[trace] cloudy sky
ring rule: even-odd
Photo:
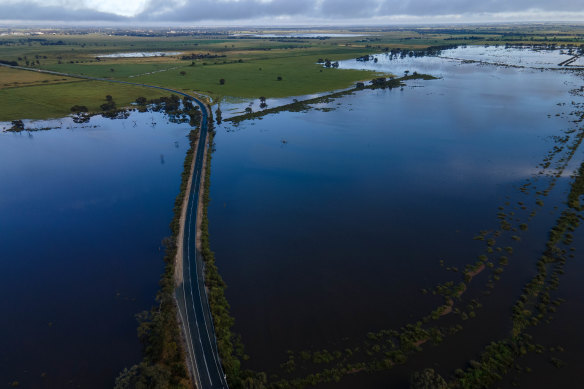
[[[36,22],[86,24],[154,25],[159,24],[198,25],[329,25],[368,24],[372,25],[410,23],[525,21],[584,21],[584,1],[579,0],[370,0],[140,0],[0,0],[0,23]]]

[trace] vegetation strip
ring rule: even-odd
[[[424,74],[415,74],[410,75],[399,78],[390,77],[389,79],[382,77],[373,79],[368,86],[361,82],[357,83],[355,87],[316,98],[300,101],[295,101],[292,103],[255,112],[249,112],[245,114],[229,118],[223,120],[226,122],[231,122],[235,124],[247,120],[260,118],[269,114],[277,113],[286,111],[293,112],[299,112],[309,110],[311,104],[325,103],[333,99],[352,94],[357,91],[367,89],[391,89],[404,86],[404,81],[421,79],[424,80],[433,80],[438,78],[433,76]]]
[[[180,190],[175,200],[173,211],[173,218],[170,224],[171,236],[164,239],[165,253],[164,259],[165,267],[160,282],[160,289],[156,297],[158,305],[137,315],[139,321],[138,336],[144,346],[144,356],[143,361],[129,369],[124,369],[117,378],[115,384],[115,389],[121,389],[141,387],[148,388],[188,388],[193,387],[186,366],[186,355],[178,321],[178,311],[175,299],[175,260],[177,253],[177,238],[180,232],[180,222],[189,182],[199,133],[199,129],[195,128],[188,134],[190,145],[184,160]],[[178,100],[171,98],[166,100],[162,99],[161,107],[167,112],[180,117],[183,111],[189,117],[191,125],[200,123],[200,112],[187,100],[183,98],[183,110],[178,110],[178,106],[171,104]]]

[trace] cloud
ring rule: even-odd
[[[552,2],[548,0],[483,0],[479,1],[467,0],[385,0],[379,11],[381,14],[388,15],[392,13],[397,14],[417,16],[451,15],[458,14],[477,14],[508,13],[525,12],[533,10],[552,12],[564,11],[569,12],[580,12],[584,11],[584,3],[572,0],[556,0]]]
[[[289,23],[304,24],[308,21],[313,23],[317,22],[347,24],[357,21],[363,24],[395,20],[439,20],[443,18],[478,21],[482,19],[489,20],[510,16],[518,20],[540,18],[581,18],[584,11],[584,3],[579,0],[557,0],[553,2],[546,0],[397,0],[165,0],[26,0],[22,2],[15,0],[0,0],[0,20],[32,20],[74,22],[120,22],[136,24],[161,23],[175,22],[183,24],[213,22],[239,22],[243,23],[260,20],[273,24],[285,19]]]
[[[294,17],[310,15],[314,10],[315,0],[274,0],[270,1],[252,0],[198,0],[196,1],[188,0],[182,5],[177,5],[166,7],[166,10],[161,11],[158,3],[154,1],[141,13],[135,17],[143,21],[168,21],[195,22],[209,20],[238,20],[255,19],[269,17]]]
[[[87,8],[73,9],[59,5],[42,6],[35,2],[27,1],[16,3],[8,3],[0,2],[0,20],[11,21],[36,21],[59,22],[73,22],[96,21],[100,21],[117,22],[125,20],[125,18],[110,12],[102,12]]]

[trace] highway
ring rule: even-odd
[[[189,355],[196,357],[190,362],[194,364],[195,380],[199,389],[216,388],[228,388],[219,357],[213,323],[210,311],[209,302],[205,287],[202,258],[196,247],[197,213],[207,135],[207,111],[203,104],[195,99],[201,108],[203,114],[198,145],[195,156],[195,161],[186,215],[183,245],[183,282],[176,290],[176,297],[179,308],[179,313],[187,335],[187,345]]]
[[[189,98],[196,102],[200,109],[202,115],[197,149],[194,154],[195,159],[190,191],[188,195],[188,204],[184,229],[183,242],[183,283],[175,289],[175,293],[179,314],[186,338],[188,368],[192,375],[198,389],[211,389],[228,388],[225,375],[222,368],[218,352],[216,338],[204,278],[204,264],[203,259],[196,247],[197,217],[197,211],[199,203],[202,171],[205,162],[204,155],[206,147],[209,114],[206,107],[202,101],[188,94],[172,89],[151,85],[94,77],[0,64],[6,67],[84,79],[117,83],[153,88],[168,91]]]

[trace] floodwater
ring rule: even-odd
[[[137,338],[135,314],[153,306],[163,268],[161,240],[168,235],[174,200],[179,191],[181,173],[188,144],[189,125],[168,123],[161,113],[134,113],[124,120],[113,120],[94,116],[89,123],[75,125],[70,118],[47,122],[26,122],[27,128],[62,127],[48,131],[12,133],[0,133],[0,238],[2,250],[0,293],[3,297],[3,313],[0,325],[0,380],[4,385],[17,381],[24,388],[111,388],[119,371],[141,361],[141,346]]]
[[[124,58],[147,57],[159,57],[177,55],[182,54],[182,52],[119,52],[121,53],[103,54],[99,54],[95,57],[104,58]]]
[[[468,46],[468,47],[444,50],[437,56],[416,57],[407,55],[403,58],[389,53],[378,54],[371,56],[369,61],[360,61],[355,59],[339,61],[339,69],[357,69],[386,72],[400,76],[406,71],[424,73],[430,72],[435,76],[449,75],[455,68],[458,73],[469,68],[473,69],[477,66],[486,66],[493,65],[501,67],[507,67],[524,68],[536,70],[547,69],[572,69],[581,65],[580,58],[569,66],[563,67],[558,65],[574,57],[568,50],[520,49],[501,46],[491,46],[487,47],[477,46]]]
[[[501,235],[496,246],[513,248],[508,265],[489,295],[484,295],[490,272],[485,271],[474,279],[463,300],[481,299],[476,319],[461,321],[464,329],[438,346],[426,345],[404,365],[378,374],[354,374],[326,387],[407,388],[410,373],[430,366],[446,377],[451,377],[455,369],[467,367],[491,341],[509,337],[511,325],[511,308],[535,270],[535,264],[544,249],[548,233],[564,205],[571,175],[584,158],[583,150],[579,147],[557,177],[539,166],[567,130],[578,129],[583,97],[572,92],[584,84],[578,73],[484,65],[428,56],[364,63],[346,60],[340,64],[398,73],[408,70],[439,75],[439,80],[410,82],[401,90],[365,90],[322,104],[307,112],[283,112],[235,125],[227,123],[217,127],[211,177],[210,236],[220,272],[228,285],[227,298],[250,360],[244,366],[283,376],[279,365],[287,360],[287,352],[334,350],[363,345],[368,332],[397,328],[420,319],[441,303],[440,298],[420,292],[441,282],[462,280],[461,274],[444,268],[472,264],[486,249],[486,242],[472,239],[482,230],[497,231],[499,206],[512,216],[514,226],[527,222],[530,229]],[[581,355],[561,369],[549,368],[548,355],[529,363],[535,373],[517,380],[537,383],[538,371],[553,372],[555,381],[568,385],[580,377]],[[581,311],[571,321],[561,320],[562,338],[553,330],[539,336],[570,349],[569,336],[583,340],[579,328],[583,317]],[[541,191],[555,182],[543,205],[537,207],[535,190],[524,193],[518,189],[528,182]],[[571,281],[568,291],[558,293],[569,302],[583,293],[583,285]],[[522,51],[513,50],[509,61],[519,62]],[[561,54],[552,52],[545,62],[555,64]],[[473,57],[461,48],[448,54]],[[310,366],[295,372],[299,377],[314,369]],[[575,233],[575,240],[584,239],[582,228]],[[457,322],[454,314],[443,318],[448,323]],[[511,240],[511,234],[520,235],[521,241]]]
[[[332,38],[351,37],[370,36],[365,34],[341,33],[305,33],[271,34],[243,34],[233,34],[233,36],[247,36],[265,38]]]

